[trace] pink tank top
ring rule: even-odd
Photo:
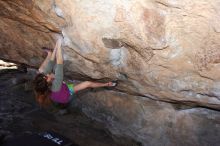
[[[60,90],[55,92],[53,91],[52,90],[51,95],[50,97],[52,101],[59,103],[68,103],[70,99],[70,93],[68,88],[66,84],[64,83],[63,82]]]

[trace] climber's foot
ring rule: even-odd
[[[118,81],[116,80],[114,81],[108,82],[108,86],[106,87],[116,87],[118,85]]]

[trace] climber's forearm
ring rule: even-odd
[[[40,66],[38,70],[40,73],[47,73],[51,71],[49,70],[53,70],[49,68],[52,68],[47,66],[51,66],[49,64],[50,61],[49,61],[51,57],[52,53],[51,55],[51,51],[50,53],[49,51],[46,58]]]
[[[58,48],[56,56],[56,60],[57,62],[55,63],[59,64],[63,64],[63,59],[62,52],[61,48]]]
[[[54,61],[55,59],[57,50],[58,42],[56,42],[56,44],[50,58],[51,61]]]
[[[63,40],[59,39],[58,42],[56,56],[56,63],[59,64],[63,64],[63,58],[62,54],[61,41]]]

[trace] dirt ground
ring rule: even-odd
[[[70,139],[77,144],[81,146],[135,146],[139,144],[132,140],[127,138],[118,137],[113,135],[107,130],[103,124],[93,120],[89,118],[78,109],[74,108],[69,109],[69,113],[63,115],[59,114],[59,109],[52,107],[45,109],[40,109],[38,105],[35,102],[33,91],[30,87],[30,80],[25,79],[26,73],[24,70],[19,70],[14,68],[12,69],[0,69],[0,139],[6,140],[24,133],[35,133],[45,131],[53,131],[63,135]]]

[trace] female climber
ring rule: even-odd
[[[72,83],[67,83],[63,81],[63,60],[61,44],[62,43],[62,39],[58,39],[55,46],[54,50],[52,51],[49,49],[45,48],[43,49],[47,51],[47,56],[43,63],[41,65],[38,71],[40,72],[36,75],[36,76],[33,82],[34,84],[34,89],[36,93],[36,98],[41,107],[49,104],[53,102],[55,103],[66,104],[70,102],[71,100],[72,95],[81,90],[88,88],[108,87],[112,87],[116,86],[117,83],[113,81],[114,82],[101,83],[97,82],[85,81],[81,83],[74,86]],[[53,68],[54,66],[54,73],[52,72]]]

